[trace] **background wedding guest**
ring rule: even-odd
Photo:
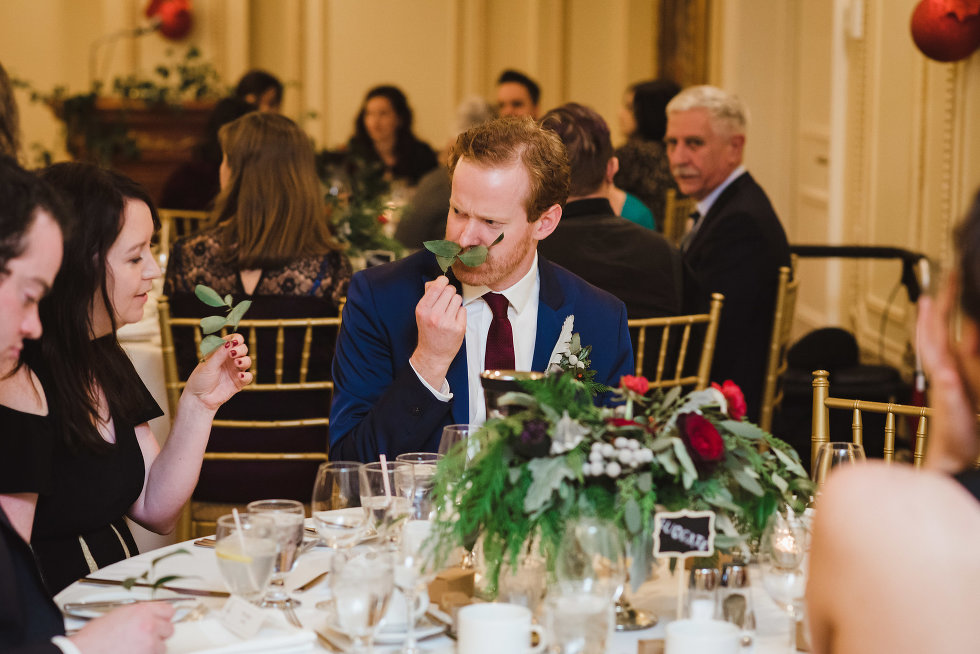
[[[0,154],[6,154],[16,159],[20,152],[20,128],[19,111],[15,99],[12,85],[4,67],[0,63]]]
[[[76,223],[66,240],[64,261],[48,295],[41,302],[40,313],[44,331],[39,342],[29,344],[22,353],[26,368],[39,381],[20,390],[36,400],[34,410],[23,414],[21,426],[13,431],[22,438],[52,438],[51,455],[44,468],[49,478],[49,492],[40,494],[34,509],[31,543],[48,590],[53,594],[84,575],[139,552],[124,519],[125,515],[156,533],[170,532],[196,481],[214,413],[222,403],[251,381],[250,360],[241,336],[234,335],[195,370],[183,392],[170,434],[161,450],[147,421],[162,414],[116,339],[116,327],[140,321],[153,279],[161,274],[149,246],[159,220],[145,190],[121,174],[84,163],[60,163],[41,171],[42,178],[64,196]]]
[[[509,69],[503,71],[497,79],[496,92],[497,107],[499,115],[504,116],[522,117],[527,116],[537,120],[539,114],[540,86],[528,76],[516,70]]]
[[[815,654],[884,651],[900,654],[926,652],[964,652],[976,650],[976,613],[980,571],[975,546],[980,540],[980,470],[972,468],[980,450],[976,410],[980,389],[980,194],[953,239],[959,248],[957,266],[938,298],[920,298],[917,345],[930,383],[929,396],[932,409],[923,471],[896,464],[870,463],[833,473],[817,502],[807,595],[812,647]]]
[[[24,520],[26,507],[33,507],[39,491],[48,491],[40,470],[48,456],[49,439],[14,432],[19,409],[32,410],[31,397],[21,393],[24,377],[37,382],[25,367],[16,368],[24,338],[38,338],[42,332],[37,303],[54,280],[62,258],[62,228],[65,224],[65,209],[48,186],[19,167],[12,158],[0,155],[0,418],[4,426],[3,455],[0,459],[0,650],[14,654],[128,652],[163,652],[163,642],[172,632],[173,607],[160,603],[121,608],[100,619],[93,620],[69,638],[65,638],[63,617],[42,583],[32,552],[23,534],[30,531],[30,520]],[[8,519],[7,510],[19,519],[20,530]]]
[[[382,85],[370,89],[366,95],[355,121],[355,132],[347,144],[349,154],[369,165],[380,164],[386,177],[393,181],[402,181],[413,187],[424,174],[437,166],[436,154],[430,146],[416,137],[412,131],[413,113],[403,92],[395,86]]]
[[[237,98],[224,98],[218,102],[208,119],[202,139],[193,149],[191,160],[179,166],[166,181],[162,191],[160,202],[161,207],[169,209],[206,210],[211,208],[214,200],[220,190],[219,170],[223,156],[218,136],[218,132],[221,127],[245,114],[256,110],[256,105]]]
[[[747,405],[747,417],[753,421],[758,419],[774,310],[779,267],[790,265],[790,252],[785,232],[766,194],[742,165],[746,136],[747,117],[745,108],[736,96],[712,86],[696,86],[686,89],[672,99],[667,108],[666,148],[673,175],[681,192],[695,200],[698,218],[681,245],[684,261],[690,266],[707,302],[711,293],[723,293],[724,299],[711,375],[712,380],[733,380],[743,391]]]
[[[258,111],[280,113],[283,96],[283,84],[277,77],[263,70],[255,69],[244,74],[236,86],[234,96],[243,101],[256,106]]]
[[[193,295],[194,286],[205,283],[220,294],[253,301],[247,318],[305,318],[337,316],[352,274],[350,262],[329,230],[322,188],[316,174],[312,144],[308,136],[291,120],[278,114],[252,112],[220,129],[220,142],[225,155],[221,176],[222,188],[213,213],[214,225],[195,235],[177,241],[172,248],[164,289],[173,316],[202,317],[208,311]],[[308,502],[318,462],[300,460],[273,462],[205,461],[194,494],[195,500],[240,503],[274,496]],[[268,420],[322,416],[331,399],[329,390],[251,392],[232,398],[218,413],[219,419]],[[324,428],[273,428],[263,433],[261,443],[278,451],[325,451],[328,437]],[[309,380],[329,380],[336,331],[318,327],[309,359]],[[277,347],[274,330],[260,330],[252,351],[266,354],[257,361],[260,383],[275,381]],[[243,452],[256,440],[254,431],[215,427],[208,448]],[[190,371],[198,359],[190,331],[174,330],[175,348],[181,375]],[[303,346],[288,333],[285,344],[287,380],[297,378],[299,371],[290,368],[293,349]]]
[[[671,172],[663,141],[667,120],[665,109],[668,103],[680,90],[680,86],[669,80],[659,79],[631,85],[624,94],[622,107],[619,114],[620,127],[628,140],[615,153],[621,165],[614,178],[615,187],[638,199],[651,211],[655,221],[662,225],[665,212],[665,198],[668,189],[677,188]],[[615,210],[626,218],[631,202],[626,195],[617,196],[612,203]]]

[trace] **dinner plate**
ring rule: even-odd
[[[59,596],[59,605],[65,615],[86,620],[102,617],[115,608],[127,605],[126,600],[134,600],[138,602],[157,600],[162,600],[179,597],[179,593],[161,589],[154,593],[153,589],[142,587],[135,587],[129,591],[123,588],[103,589],[80,589],[76,592]],[[178,620],[191,611],[199,599],[192,597],[187,599],[172,603],[175,609],[173,620]],[[90,607],[80,606],[87,603],[100,604],[107,602],[120,602],[118,606],[109,606],[101,605]]]
[[[379,644],[400,644],[404,642],[407,636],[407,630],[404,625],[398,625],[397,628],[393,628],[389,629],[384,627],[380,628],[376,633],[374,641]],[[445,631],[445,626],[436,623],[426,616],[422,616],[416,623],[415,630],[415,639],[427,638],[441,633]]]

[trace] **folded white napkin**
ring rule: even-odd
[[[296,654],[313,651],[316,636],[312,631],[296,629],[269,616],[256,636],[247,640],[243,640],[229,631],[214,617],[194,622],[175,623],[175,632],[167,642],[167,654],[246,654],[256,652],[284,654]]]

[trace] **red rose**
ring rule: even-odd
[[[616,427],[640,427],[640,425],[633,420],[629,419],[621,418],[607,418],[606,422]]]
[[[649,382],[645,377],[629,375],[624,375],[621,379],[621,387],[625,388],[638,394],[643,395],[648,391],[650,386]]]
[[[389,221],[388,217],[384,214],[379,214],[377,217],[377,221],[382,224],[387,224]]]
[[[716,462],[721,459],[724,453],[724,443],[719,433],[713,424],[701,415],[694,413],[687,413],[678,417],[677,422],[680,432],[685,443],[694,460],[703,464]]]
[[[722,393],[725,398],[728,405],[728,413],[732,420],[740,420],[745,416],[747,409],[744,395],[739,386],[730,380],[726,380],[722,385],[713,382],[711,386]]]

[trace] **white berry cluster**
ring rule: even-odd
[[[583,475],[588,476],[597,476],[606,475],[613,478],[617,477],[626,469],[634,469],[643,464],[653,462],[653,451],[642,446],[637,440],[619,436],[611,444],[606,442],[596,442],[592,444],[588,462],[583,463]]]
[[[581,361],[577,356],[573,354],[568,354],[567,358],[569,365],[582,369],[584,369],[586,366],[585,362]]]

